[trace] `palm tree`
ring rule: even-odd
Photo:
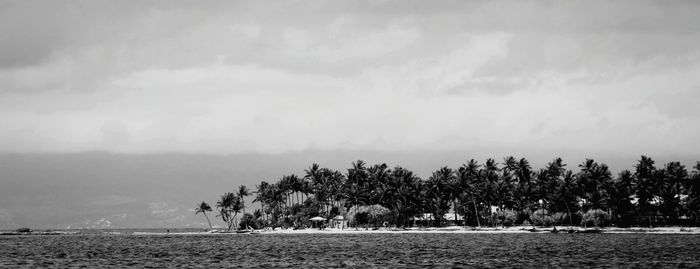
[[[250,196],[251,194],[250,190],[244,185],[240,185],[236,194],[240,198],[241,206],[244,216],[245,214],[245,203],[244,199],[246,196]]]
[[[633,174],[628,170],[623,170],[614,181],[608,184],[606,192],[609,194],[609,205],[612,213],[611,216],[613,223],[619,226],[629,225],[629,221],[626,218],[630,216],[630,212],[633,210],[633,206],[631,202],[633,194],[632,186],[633,178]]]
[[[216,206],[220,214],[216,216],[221,216],[222,220],[226,223],[228,232],[232,228],[235,222],[235,215],[233,215],[233,208],[238,198],[234,193],[227,192],[221,196],[219,202],[218,200]]]
[[[685,209],[695,223],[697,224],[697,221],[700,216],[700,162],[697,162],[691,175],[688,180],[684,183],[684,191],[687,196],[685,203]]]
[[[270,194],[270,189],[271,185],[267,182],[266,181],[262,181],[259,185],[256,185],[257,192],[256,190],[255,194],[256,194],[254,201],[253,199],[253,203],[258,202],[260,202],[261,206],[261,212],[263,216],[266,216],[265,211],[265,204],[269,199]]]
[[[513,194],[514,200],[514,206],[518,212],[519,216],[519,220],[526,220],[529,216],[528,210],[529,212],[537,200],[535,196],[535,185],[532,180],[534,174],[532,168],[526,158],[521,158],[517,163],[514,169],[517,181],[512,183],[515,185]]]
[[[483,201],[488,205],[489,218],[492,225],[495,226],[493,219],[492,205],[497,202],[496,191],[496,184],[499,177],[498,172],[501,170],[495,160],[489,157],[486,162],[481,168],[479,173],[480,177],[479,181],[482,201]]]
[[[451,191],[450,187],[452,181],[456,178],[453,170],[447,167],[442,167],[442,168],[434,172],[433,173],[426,183],[426,196],[427,200],[425,202],[432,214],[435,221],[435,225],[439,227],[444,218],[444,214],[449,210],[450,195]]]
[[[578,206],[578,198],[577,196],[578,192],[576,182],[575,174],[570,170],[566,170],[563,176],[561,183],[557,185],[556,196],[556,200],[558,204],[563,204],[567,212],[567,215],[569,219],[569,225],[573,227],[573,209],[576,209]]]
[[[198,205],[195,209],[195,215],[201,212],[202,213],[203,213],[211,229],[212,227],[211,223],[207,215],[206,214],[207,211],[212,211],[212,210],[211,206],[204,201],[198,204]]]
[[[327,202],[328,198],[328,190],[327,173],[327,169],[321,169],[319,165],[313,162],[312,166],[305,170],[306,175],[303,177],[310,182],[312,190],[309,192],[314,194],[315,197],[318,202],[325,206]]]
[[[362,188],[368,177],[367,169],[366,169],[364,161],[359,160],[352,163],[352,168],[348,169],[347,175],[347,179],[344,186],[345,192],[345,197],[348,202],[350,207],[355,207],[355,212],[357,215],[357,211],[360,205],[367,205],[366,197],[365,193]]]
[[[236,195],[232,205],[231,204],[230,212],[234,213],[233,214],[234,224],[238,223],[236,218],[238,213],[240,213],[243,208],[243,200],[240,196]]]
[[[648,217],[649,226],[652,227],[652,214],[654,210],[653,202],[654,202],[657,190],[657,180],[654,179],[658,174],[657,170],[654,165],[654,161],[650,158],[643,155],[635,167],[634,180],[634,188],[638,204],[639,215],[643,215],[645,212]]]
[[[688,173],[684,165],[680,164],[680,162],[669,162],[663,170],[663,179],[659,187],[659,195],[661,199],[661,209],[664,216],[673,225],[679,214],[680,198],[683,182],[688,181]]]
[[[267,198],[267,202],[270,207],[271,215],[272,213],[273,228],[274,230],[274,224],[279,223],[279,219],[278,215],[283,211],[279,208],[285,203],[286,199],[286,194],[284,189],[280,188],[278,183],[271,185],[269,191],[269,195]]]
[[[566,165],[561,158],[557,157],[553,161],[549,162],[545,168],[540,170],[537,174],[538,183],[537,186],[537,198],[541,200],[544,206],[542,211],[543,215],[545,213],[544,209],[547,208],[551,213],[561,209],[561,205],[565,206],[570,217],[570,202],[568,192],[574,186],[564,186],[565,180],[569,180],[568,184],[574,184],[573,179],[574,179],[573,172],[569,174],[567,179],[563,178],[567,175]],[[573,221],[570,219],[570,223]]]
[[[585,210],[592,209],[605,209],[605,205],[607,204],[607,193],[605,192],[606,186],[611,181],[612,177],[607,165],[605,164],[599,164],[592,159],[586,159],[586,161],[578,166],[582,169],[577,176],[583,196],[585,197],[586,202],[586,206]]]
[[[385,163],[380,164],[376,164],[372,166],[368,169],[368,176],[364,190],[369,194],[368,204],[373,205],[378,204],[383,198],[384,194],[382,186],[386,183],[391,171]],[[374,215],[374,211],[370,211],[372,219],[374,219],[374,225],[376,228],[377,224],[376,219]]]
[[[473,207],[477,226],[480,227],[479,212],[476,201],[480,199],[479,193],[481,192],[478,185],[479,177],[479,168],[480,166],[476,160],[472,159],[466,164],[464,164],[455,172],[459,183],[459,189],[461,193],[460,197],[462,206],[470,203]],[[465,213],[467,208],[463,206]],[[466,217],[466,213],[462,215]],[[465,220],[465,226],[466,224],[466,218]]]
[[[296,197],[296,203],[297,205],[304,202],[302,201],[304,200],[300,200],[299,196],[303,189],[304,185],[304,181],[302,178],[295,176],[297,175],[292,174],[290,179],[292,187],[292,189]]]
[[[398,166],[393,169],[387,181],[383,186],[383,198],[381,204],[392,211],[394,215],[396,227],[406,226],[409,218],[414,215],[421,213],[421,196],[422,185],[419,177],[414,176],[413,172],[407,169]]]
[[[494,194],[495,202],[497,203],[498,209],[502,212],[507,208],[511,208],[514,204],[514,198],[515,190],[513,182],[516,182],[517,160],[511,156],[504,159],[504,167],[500,170],[501,172],[498,176],[497,180],[493,183],[494,189]]]

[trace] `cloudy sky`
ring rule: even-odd
[[[262,180],[274,181],[283,174],[300,173],[313,162],[341,171],[356,159],[405,166],[424,178],[443,164],[455,168],[470,158],[527,157],[537,169],[556,156],[562,156],[572,169],[587,157],[610,164],[614,172],[631,168],[642,153],[654,157],[658,166],[675,159],[691,167],[700,157],[700,4],[696,1],[278,1],[0,1],[0,229],[87,227],[204,227],[204,218],[192,214],[195,203],[204,200],[212,203],[223,192],[244,184],[252,188]]]
[[[26,153],[100,151],[127,153],[183,152],[188,153],[279,153],[312,150],[402,150],[494,148],[515,148],[538,150],[626,151],[635,154],[686,154],[700,151],[700,3],[689,1],[416,1],[142,1],[0,1],[0,152]]]

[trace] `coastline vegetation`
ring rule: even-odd
[[[313,164],[302,175],[284,175],[274,182],[261,181],[252,193],[243,185],[234,193],[226,192],[216,204],[219,215],[230,231],[237,222],[240,229],[254,229],[282,227],[300,228],[314,225],[310,218],[320,216],[328,221],[321,225],[327,225],[334,219],[347,220],[351,226],[368,228],[386,225],[399,228],[411,227],[416,225],[438,227],[448,224],[479,227],[486,226],[492,227],[517,225],[548,226],[552,225],[594,227],[614,226],[618,227],[695,226],[700,225],[700,161],[690,171],[679,162],[670,162],[658,168],[650,157],[642,156],[632,170],[623,170],[614,176],[606,164],[589,159],[577,165],[576,171],[569,169],[561,158],[556,158],[540,169],[534,169],[525,158],[517,159],[511,156],[499,162],[491,158],[482,163],[472,159],[458,168],[442,167],[433,172],[427,179],[421,179],[408,169],[398,166],[390,169],[386,164],[367,165],[362,159],[352,163],[345,173]],[[245,213],[244,196],[255,194],[254,203],[260,203],[260,208],[251,213]],[[212,210],[207,203],[198,204],[197,213]],[[235,218],[242,211],[243,215],[238,223]]]

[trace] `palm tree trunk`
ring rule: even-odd
[[[453,206],[454,216],[455,226],[459,226],[457,224],[458,219],[457,221],[457,205],[456,198],[453,202]]]
[[[236,213],[234,213],[233,221],[234,227],[237,231],[238,229],[238,227],[235,227],[237,223],[237,218],[236,220],[237,215],[237,211]]]
[[[261,207],[262,219],[265,220],[266,214],[264,209],[264,205],[262,201],[260,201]]]
[[[505,228],[505,217],[503,201],[501,200],[499,205],[499,209],[502,216],[503,214],[504,218],[504,221],[502,223],[502,228]]]
[[[572,215],[572,214],[568,205],[568,203],[565,203],[566,209],[567,207],[567,211],[569,218],[570,222],[570,226],[573,226]]]
[[[472,198],[472,202],[474,206],[475,211],[475,215],[477,223],[477,227],[481,228],[480,227],[480,223],[478,214],[478,210],[475,202],[473,196]]]
[[[208,217],[209,216],[207,216],[205,211],[202,212],[207,220],[210,227],[211,230],[212,228],[212,226],[210,221]]]
[[[489,213],[492,226],[493,227],[495,228],[495,224],[493,218],[493,216],[492,207],[490,203],[488,204],[489,208]]]

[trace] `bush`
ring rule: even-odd
[[[546,227],[550,226],[555,222],[554,218],[550,215],[548,211],[544,209],[539,209],[534,212],[530,215],[530,219],[534,225],[539,226],[546,226]]]
[[[581,224],[586,227],[591,226],[601,227],[610,226],[611,220],[610,215],[606,212],[600,209],[594,209],[588,211],[584,214],[582,219]]]
[[[569,223],[568,213],[558,212],[557,212],[551,215],[553,219],[555,224],[562,225]]]
[[[248,225],[249,226],[254,229],[260,229],[259,224],[254,218],[252,214],[248,213],[245,213],[241,218],[239,224],[239,228],[242,229],[248,229]]]
[[[16,230],[19,233],[29,233],[33,231],[29,228],[23,227],[24,228],[20,228]]]
[[[503,210],[496,212],[496,216],[498,224],[505,226],[513,226],[516,222],[518,218],[518,213],[512,210]]]
[[[360,212],[356,214],[352,222],[352,224],[356,225],[356,226],[365,224],[369,223],[370,216],[368,212]]]

